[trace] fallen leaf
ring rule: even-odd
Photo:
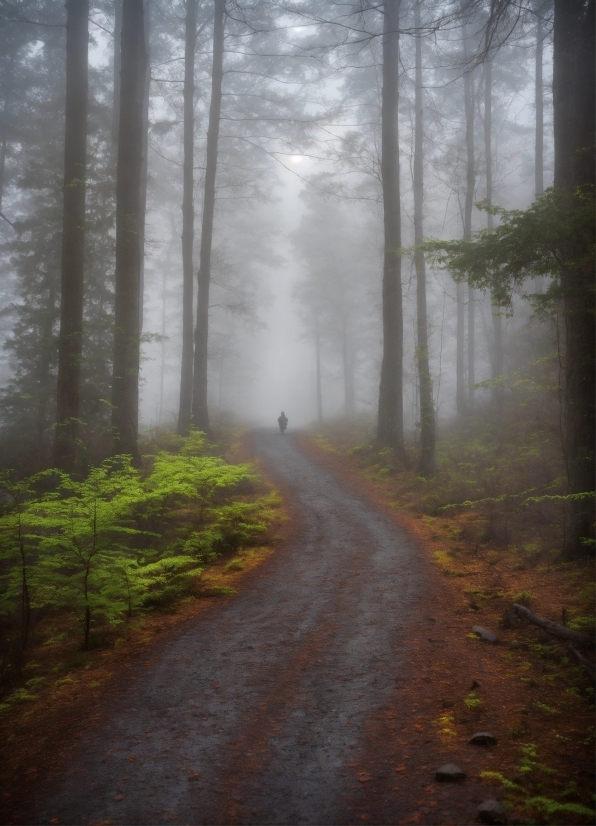
[[[132,762],[134,762],[136,759],[136,755],[131,755],[127,757],[127,761]]]
[[[406,771],[406,767],[405,764],[399,764],[395,769],[396,772],[404,772]]]
[[[123,795],[121,794],[119,794],[113,797],[114,801],[118,802],[123,800]]]
[[[194,772],[190,774],[189,773],[188,778],[190,780],[194,780],[199,778],[200,776],[200,772]]]
[[[369,773],[365,772],[359,772],[358,774],[358,778],[360,782],[367,782],[372,780],[374,778]]]

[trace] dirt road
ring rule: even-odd
[[[369,733],[371,724],[408,671],[403,661],[403,630],[422,590],[423,570],[413,544],[389,519],[299,452],[292,437],[262,431],[254,437],[255,448],[273,479],[291,496],[299,527],[291,540],[266,562],[242,594],[218,602],[166,648],[159,660],[145,665],[107,714],[101,727],[80,744],[71,762],[24,816],[28,823],[86,824],[90,823],[141,824],[181,823],[336,824],[357,821],[354,801],[365,783],[369,789],[387,767],[375,765]],[[403,815],[397,802],[387,802],[386,822],[397,822]],[[363,776],[362,765],[374,766]]]

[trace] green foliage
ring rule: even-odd
[[[522,787],[506,778],[500,773],[492,771],[483,771],[479,774],[481,778],[498,780],[503,786],[505,788],[511,791],[522,791]]]
[[[594,810],[579,804],[571,803],[560,803],[547,797],[535,797],[525,800],[526,807],[537,809],[550,816],[563,813],[589,817],[593,819],[596,814]]]
[[[572,206],[566,194],[551,188],[536,199],[530,208],[524,211],[504,209],[484,204],[478,206],[497,216],[500,222],[497,228],[479,231],[469,240],[447,241],[430,241],[423,245],[431,260],[448,269],[456,280],[464,280],[476,288],[489,291],[495,303],[505,307],[510,306],[515,287],[526,279],[538,276],[560,276],[566,269],[591,268],[593,264],[594,242],[594,199],[592,195],[577,191]],[[557,299],[560,294],[555,280],[549,289],[545,301]],[[574,250],[566,256],[565,250]]]
[[[471,691],[464,700],[465,705],[471,710],[479,708],[482,704],[482,699],[478,698],[475,692]]]
[[[153,458],[152,469],[145,476],[132,466],[130,456],[121,456],[101,462],[82,482],[54,470],[15,482],[7,472],[0,477],[0,487],[4,496],[0,513],[0,622],[13,630],[11,640],[3,648],[1,681],[26,645],[32,610],[67,612],[80,622],[83,649],[90,647],[94,628],[115,626],[137,613],[163,606],[192,593],[204,567],[222,554],[232,553],[261,539],[273,519],[277,500],[272,495],[255,499],[254,492],[258,478],[249,464],[231,465],[218,457],[205,455],[205,435],[195,430],[187,439],[176,441],[174,454],[161,450]]]

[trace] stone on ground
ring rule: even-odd
[[[496,634],[489,630],[477,625],[472,625],[472,632],[478,636],[484,641],[493,644],[498,644],[498,638]]]
[[[456,782],[463,781],[466,777],[466,775],[456,764],[450,763],[444,765],[435,772],[435,779],[440,782]]]
[[[491,824],[507,824],[508,820],[503,806],[496,800],[492,799],[483,802],[477,809],[479,818],[482,823]]]
[[[497,738],[492,734],[488,732],[477,732],[468,740],[469,744],[481,746],[497,745]]]

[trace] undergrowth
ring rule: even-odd
[[[265,491],[251,464],[226,462],[197,430],[184,440],[171,434],[150,444],[141,472],[132,466],[129,456],[117,456],[92,469],[83,481],[52,469],[21,480],[4,471],[0,479],[0,692],[5,695],[0,708],[32,699],[45,677],[32,673],[31,650],[50,645],[61,651],[72,641],[82,652],[114,641],[117,628],[131,619],[156,610],[169,610],[178,602],[196,597],[204,569],[221,557],[237,555],[264,540],[279,503],[275,495]],[[230,563],[229,570],[241,570],[244,564],[238,558]],[[52,672],[66,667],[60,662],[50,664]],[[230,593],[234,590],[219,586],[219,593]]]

